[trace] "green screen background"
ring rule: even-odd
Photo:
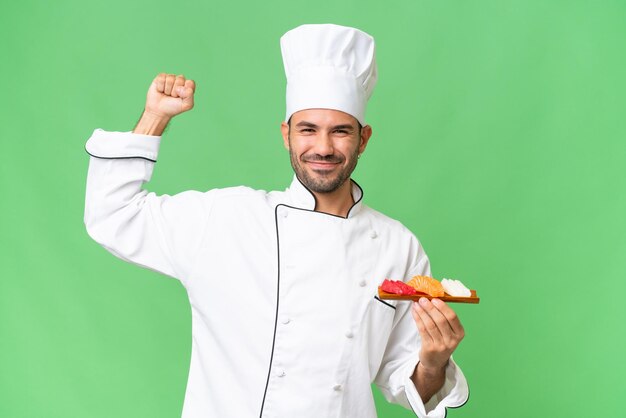
[[[141,114],[148,86],[157,72],[182,73],[197,82],[195,109],[175,119],[164,135],[159,162],[148,188],[158,194],[243,184],[262,189],[285,189],[292,173],[278,130],[284,110],[284,76],[278,40],[284,32],[302,23],[334,23],[357,26],[376,37],[380,79],[367,113],[375,134],[353,177],[365,188],[365,203],[403,222],[418,236],[429,255],[435,277],[457,277],[480,292],[480,305],[454,305],[468,333],[455,355],[470,384],[471,398],[463,408],[449,411],[449,417],[512,417],[622,416],[625,337],[626,205],[625,145],[626,3],[620,1],[477,0],[218,2],[111,1],[94,3],[65,0],[50,2],[26,0],[1,5],[0,242],[0,416],[10,418],[43,417],[180,417],[190,357],[190,310],[184,288],[177,281],[117,260],[88,237],[83,226],[84,190],[88,158],[83,145],[95,128],[130,131]],[[376,391],[380,417],[411,417],[412,413],[386,403]]]

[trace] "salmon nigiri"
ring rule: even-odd
[[[443,297],[445,292],[441,283],[435,279],[431,277],[418,275],[414,277],[406,283],[410,286],[414,288],[418,291],[425,293],[433,297]]]

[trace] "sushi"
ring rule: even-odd
[[[442,286],[446,293],[452,296],[465,297],[471,297],[471,291],[466,287],[458,280],[444,278],[441,282]]]

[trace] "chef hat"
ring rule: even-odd
[[[365,112],[367,101],[371,95],[377,79],[377,71],[374,53],[374,39],[366,33],[353,28],[329,24],[310,24],[300,26],[285,33],[281,38],[281,49],[287,80],[286,103],[286,122],[297,111],[306,109],[321,108],[340,110],[353,116],[363,125],[365,125]]]

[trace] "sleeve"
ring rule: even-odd
[[[428,402],[424,404],[411,378],[419,359],[421,340],[417,327],[410,312],[411,303],[397,303],[393,327],[383,359],[381,367],[374,381],[388,401],[399,404],[413,411],[419,418],[446,418],[446,408],[457,408],[466,403],[469,396],[469,390],[464,374],[451,357],[446,370],[446,378],[443,386]],[[416,262],[407,275],[407,279],[415,275],[430,275],[430,267],[428,259],[420,244],[414,238],[415,258]]]
[[[143,189],[143,185],[150,180],[157,156],[161,137],[141,135],[130,132],[112,132],[96,129],[85,145],[90,158],[86,189],[84,222],[88,233],[93,239],[119,258],[183,281],[192,265],[199,248],[211,205],[210,192],[204,193],[189,191],[171,196],[165,195],[158,196]]]

